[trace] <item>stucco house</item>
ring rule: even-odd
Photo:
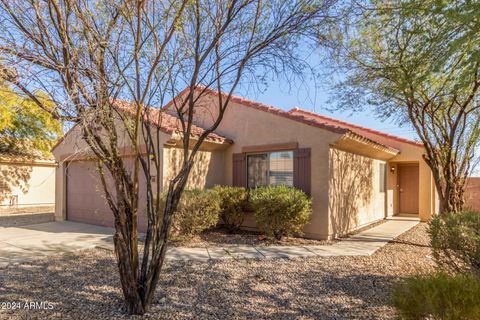
[[[313,198],[313,211],[311,221],[304,229],[306,237],[324,239],[338,236],[391,216],[406,214],[428,220],[438,209],[438,201],[431,172],[422,158],[424,151],[422,144],[385,133],[355,125],[296,108],[286,111],[239,97],[234,95],[219,127],[203,144],[190,178],[189,187],[211,187],[217,184],[251,187],[282,184],[300,188]],[[93,162],[81,137],[80,128],[76,126],[70,130],[54,148],[53,153],[58,164],[56,178],[56,220],[64,219],[109,226],[113,225],[113,216],[106,205]],[[166,105],[160,123],[151,123],[160,129],[161,157],[164,169],[151,179],[164,187],[177,169],[180,158],[178,120],[174,115],[172,102]],[[201,100],[195,113],[195,124],[192,134],[198,136],[215,118],[218,92],[210,91]],[[129,147],[122,139],[120,147],[125,157],[132,156]],[[244,228],[255,228],[254,219],[247,219]],[[121,101],[122,107],[128,107],[128,102]],[[184,92],[174,99],[182,99]],[[140,225],[145,224],[141,217]]]
[[[0,150],[0,214],[6,214],[22,212],[53,212],[55,204],[55,171],[56,164],[54,160],[45,157],[30,155],[24,155],[14,154]]]

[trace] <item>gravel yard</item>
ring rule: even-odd
[[[156,298],[149,313],[142,318],[153,319],[246,319],[395,319],[395,312],[389,305],[389,294],[391,286],[400,278],[408,275],[434,271],[435,265],[431,258],[425,224],[420,224],[381,249],[370,257],[344,257],[312,258],[285,260],[281,259],[268,259],[260,261],[218,261],[167,264]],[[22,310],[0,310],[0,319],[121,319],[132,318],[124,315],[119,281],[113,252],[96,249],[41,260],[34,263],[8,267],[0,270],[0,303],[20,302]],[[45,310],[24,310],[24,302],[50,302],[53,308]]]
[[[229,233],[225,228],[220,227],[215,229],[205,231],[198,235],[187,239],[177,238],[171,240],[171,245],[182,247],[216,247],[220,246],[224,247],[242,245],[250,245],[258,247],[271,246],[287,246],[298,245],[302,246],[307,245],[329,245],[337,242],[337,240],[317,240],[298,237],[285,237],[280,240],[270,239],[265,238],[260,232],[243,230],[239,230],[233,233]],[[367,227],[356,230],[348,235],[355,234],[382,224],[386,222],[386,220],[381,220],[381,221],[371,224]]]

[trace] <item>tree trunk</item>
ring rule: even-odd
[[[164,261],[167,247],[169,232],[173,215],[177,209],[182,193],[184,190],[193,164],[194,163],[188,160],[177,175],[169,184],[163,215],[163,222],[160,230],[155,230],[158,234],[160,242],[160,247],[154,250],[154,255],[150,263],[154,270],[155,270],[151,276],[148,283],[144,283],[142,294],[145,308],[151,303],[155,292]]]
[[[464,197],[465,185],[465,177],[458,177],[454,175],[447,174],[439,169],[436,164],[431,162],[428,158],[424,158],[428,166],[431,168],[434,179],[435,185],[437,189],[439,198],[439,214],[450,212],[457,213],[462,211],[465,203]],[[450,170],[454,172],[454,169]]]
[[[127,312],[132,315],[142,315],[146,311],[139,293],[138,272],[138,268],[133,266],[133,262],[130,255],[127,243],[124,240],[122,235],[117,231],[114,236],[115,251],[117,256],[117,261],[123,293],[126,304]]]
[[[462,211],[465,203],[464,198],[464,183],[460,181],[450,181],[446,183],[445,189],[443,193],[444,197],[440,199],[440,213],[444,213],[449,212],[458,213]]]
[[[137,231],[132,228],[137,228],[137,224],[132,221],[137,219],[136,211],[132,210],[129,202],[125,200],[127,196],[122,192],[118,192],[117,197],[117,205],[118,211],[115,220],[115,233],[113,238],[122,289],[125,301],[127,312],[132,315],[143,315],[146,310],[145,305],[142,300],[140,293],[140,289],[138,263],[138,242]]]

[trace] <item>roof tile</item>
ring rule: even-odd
[[[311,118],[326,124],[333,125],[350,129],[358,134],[363,135],[362,131],[376,135],[399,142],[406,143],[419,147],[423,147],[422,143],[396,136],[383,132],[350,123],[322,115],[309,111],[304,110],[299,108],[294,108],[289,111],[290,114],[295,115],[303,115],[309,118]]]
[[[230,101],[237,103],[243,106],[253,108],[274,114],[286,118],[333,132],[341,134],[352,132],[378,144],[383,145],[385,144],[377,141],[376,142],[375,135],[379,136],[399,142],[406,143],[419,147],[423,147],[422,143],[403,138],[375,130],[345,122],[308,111],[297,108],[287,111],[258,102],[241,97],[232,95]],[[197,86],[196,91],[206,92],[212,95],[218,95],[219,92],[215,90],[201,86]],[[182,96],[190,90],[187,86],[177,97]],[[168,110],[173,104],[174,100],[172,100],[163,108]],[[396,150],[395,146],[389,145],[387,146]],[[372,134],[366,137],[364,132]],[[222,93],[226,98],[227,94],[222,92]]]
[[[169,134],[178,133],[182,132],[182,127],[181,122],[179,118],[173,115],[166,112],[160,112],[164,110],[158,108],[148,107],[147,106],[145,114],[145,120],[149,123],[156,126],[163,132]],[[135,110],[132,106],[132,102],[124,100],[119,99],[115,99],[114,104],[117,107],[123,110],[131,113]],[[210,133],[207,138],[207,140],[213,141],[221,143],[230,143],[232,141],[216,133]],[[192,125],[191,130],[191,135],[195,137],[201,136],[206,129],[200,127],[196,125]]]

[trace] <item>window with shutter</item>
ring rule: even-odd
[[[299,189],[303,191],[308,195],[311,195],[311,148],[300,148],[295,150],[294,151],[294,159],[293,182],[294,186]]]
[[[246,155],[243,153],[237,153],[233,155],[232,175],[233,173],[232,181],[232,186],[246,187]]]
[[[311,148],[302,148],[291,151],[284,151],[246,154],[240,153],[233,154],[232,181],[232,186],[254,187],[264,185],[284,185],[293,186],[303,191],[310,196],[311,192],[311,162],[310,158],[311,152]]]
[[[293,151],[280,151],[274,152],[256,153],[247,155],[247,186],[250,188],[261,186],[276,186],[280,185],[293,186]]]

